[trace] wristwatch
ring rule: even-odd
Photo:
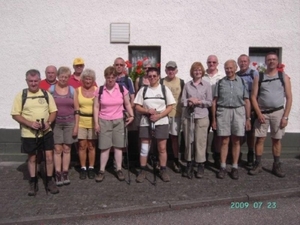
[[[47,121],[47,122],[49,125],[50,127],[52,122],[51,121]]]
[[[288,120],[288,117],[283,117],[283,119]]]
[[[246,119],[251,121],[251,117],[248,118]]]

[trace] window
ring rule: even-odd
[[[279,62],[281,62],[282,50],[282,48],[280,47],[269,47],[271,48],[263,47],[250,47],[249,49],[249,53],[250,61],[253,62],[257,62],[259,64],[264,64],[265,62],[265,55],[270,52],[274,52],[278,55],[279,59]]]
[[[130,62],[131,62],[133,66],[136,66],[137,61],[142,60],[146,57],[151,61],[152,66],[156,66],[158,62],[159,64],[161,60],[161,47],[159,46],[128,46],[129,56],[128,58]]]

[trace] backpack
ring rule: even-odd
[[[69,88],[69,93],[71,98],[73,99],[74,97],[74,87],[70,86],[68,86]],[[53,94],[55,90],[55,85],[51,85],[49,91],[52,95],[53,95]]]
[[[145,86],[143,90],[143,100],[148,99],[162,99],[166,102],[165,103],[167,107],[166,92],[166,90],[165,85],[161,84],[161,88],[163,95],[163,97],[145,97],[146,92],[148,88],[148,86]]]
[[[47,91],[46,91],[42,89],[40,89],[43,93],[43,95],[39,96],[28,97],[27,94],[28,96],[28,88],[24,88],[26,89],[23,89],[22,96],[22,108],[21,106],[22,112],[26,101],[29,97],[31,99],[41,98],[45,98],[45,99],[48,105],[49,103],[49,97]]]
[[[240,77],[249,76],[249,74],[253,81],[254,79],[254,70],[252,69],[251,68],[250,73],[246,73],[242,74],[241,73],[239,70],[236,74]]]
[[[102,94],[103,94],[104,85],[102,85],[101,87],[100,85],[99,92],[98,101],[100,104],[100,99]],[[122,85],[118,83],[121,94],[122,93],[124,99],[124,89]]]
[[[183,89],[185,84],[184,80],[180,79],[181,92],[180,95],[181,97]],[[161,79],[160,80],[160,84],[163,85],[164,78],[163,78]]]
[[[283,74],[281,71],[278,71],[278,78],[268,79],[269,80],[264,80],[264,72],[259,72],[258,90],[258,97],[260,93],[260,89],[262,82],[271,82],[279,79],[281,82],[283,87],[285,88],[285,84]]]

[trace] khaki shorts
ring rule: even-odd
[[[165,125],[159,125],[155,126],[155,138],[158,139],[168,139],[169,137],[169,125],[167,124]],[[149,139],[153,137],[152,136],[149,126],[141,126],[139,130],[139,137],[141,138],[145,138]]]
[[[269,128],[270,126],[271,134],[271,138],[276,139],[282,139],[285,133],[285,129],[280,129],[280,124],[284,113],[284,109],[280,109],[282,110],[279,110],[269,114],[263,114],[265,118],[266,122],[265,124],[260,124],[258,120],[256,119],[254,124],[255,130],[255,136],[258,137],[266,137]]]
[[[77,136],[80,141],[80,139],[83,140],[93,140],[97,139],[97,137],[95,133],[95,130],[92,128],[85,128],[79,127],[78,132],[78,136]]]
[[[169,117],[169,134],[176,136],[178,136],[178,133],[182,132],[181,131],[181,118],[177,117]]]
[[[72,122],[68,123],[55,123],[53,131],[54,135],[54,144],[71,144],[75,142],[77,140],[72,137],[74,125],[74,123]]]
[[[234,108],[228,108],[218,107],[217,110],[216,114],[217,122],[217,130],[218,136],[228,136],[232,135],[239,136],[244,136],[245,134],[245,124],[246,120],[245,115],[245,110],[244,106],[240,106],[242,107]]]
[[[122,148],[126,147],[126,141],[124,140],[125,136],[124,129],[124,121],[122,117],[121,119],[111,120],[107,120],[99,119],[100,131],[99,137],[98,146],[99,149],[103,150],[107,149],[111,147]]]

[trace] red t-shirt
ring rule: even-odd
[[[81,81],[76,79],[74,74],[72,74],[69,79],[68,81],[68,85],[72,86],[73,88],[74,86],[74,90],[75,89],[79,87],[83,85],[82,84]],[[95,83],[94,81],[94,86],[98,87],[97,86],[96,81]]]
[[[45,78],[43,81],[42,79],[39,85],[40,88],[44,90],[48,91],[51,85],[54,84],[58,83],[57,82],[57,81],[56,79],[55,83],[52,83],[52,84],[47,81]]]

